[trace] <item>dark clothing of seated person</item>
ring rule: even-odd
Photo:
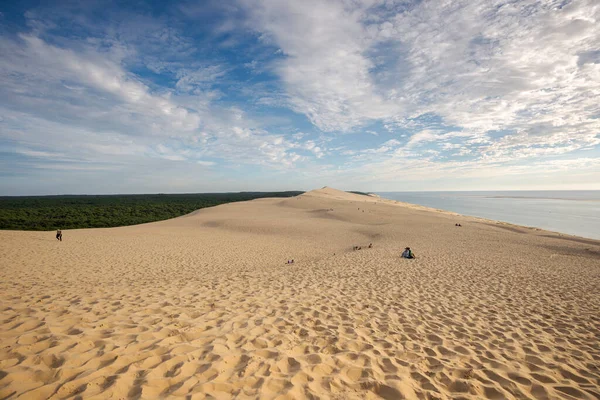
[[[405,258],[412,259],[416,258],[414,253],[413,253],[409,247],[407,247],[402,254],[402,257]]]

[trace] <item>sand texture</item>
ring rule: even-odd
[[[600,242],[431,210],[325,188],[288,199],[263,199],[214,207],[172,220],[129,227],[63,231],[63,242],[56,241],[53,232],[0,231],[0,399],[157,399],[161,398],[220,399],[380,399],[600,399]],[[414,261],[399,258],[403,247],[410,246],[418,257]]]

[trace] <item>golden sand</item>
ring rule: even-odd
[[[63,242],[56,241],[53,232],[0,231],[0,398],[47,399],[228,398],[411,399],[599,399],[600,391],[600,242],[436,211],[382,199],[323,189],[286,199],[265,199],[223,205],[167,221],[120,228],[63,231]],[[418,255],[414,261],[398,257],[407,245]]]

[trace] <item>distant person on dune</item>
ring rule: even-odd
[[[60,241],[62,241],[62,231],[59,229],[58,228],[56,235],[56,239]]]
[[[406,247],[404,251],[401,256],[404,258],[411,259],[412,259],[416,258],[414,254],[411,250],[410,247]]]

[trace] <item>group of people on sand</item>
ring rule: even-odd
[[[414,253],[410,248],[411,247],[406,247],[401,256],[403,258],[411,259],[415,259],[416,257]],[[363,248],[360,246],[353,246],[353,250],[360,250]],[[287,260],[287,264],[293,264],[295,260]],[[373,246],[372,242],[366,247],[370,248],[374,247]],[[333,255],[335,256],[335,252]]]
[[[412,259],[416,258],[415,254],[414,253],[410,248],[411,247],[406,247],[402,254],[401,255],[402,258]],[[360,250],[363,248],[360,246],[355,246],[354,245],[353,250]],[[373,246],[373,244],[371,242],[368,246],[368,248],[372,248]]]
[[[402,254],[401,255],[402,258],[413,259],[417,258],[416,257],[414,253],[410,248],[411,247],[406,247]],[[354,246],[353,250],[361,250],[361,247],[359,246]],[[373,246],[373,244],[371,242],[368,246],[368,248],[372,248]]]
[[[409,248],[411,247],[406,247],[402,253],[401,257],[404,258],[412,259],[417,258],[414,252]],[[360,246],[355,246],[351,249],[354,250],[360,250],[363,248]],[[287,264],[293,264],[295,260],[289,260],[288,259]],[[369,249],[373,248],[373,243],[369,243],[368,249],[369,247]],[[335,256],[335,253],[332,254]]]

